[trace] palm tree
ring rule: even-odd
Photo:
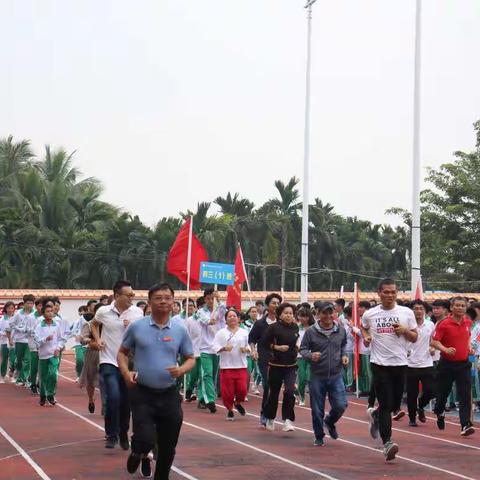
[[[239,193],[235,193],[233,197],[229,191],[226,197],[217,197],[214,201],[220,208],[222,215],[230,215],[236,217],[243,217],[247,216],[251,214],[254,208],[254,203],[246,199],[239,198]]]

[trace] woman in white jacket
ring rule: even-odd
[[[235,309],[231,308],[227,310],[225,315],[227,326],[216,333],[214,340],[214,349],[220,356],[220,387],[222,400],[227,410],[227,420],[231,422],[234,418],[233,406],[243,417],[246,413],[242,404],[245,400],[247,393],[247,382],[248,378],[247,361],[247,354],[251,352],[248,343],[248,331],[244,329],[240,328],[240,321],[239,314]]]

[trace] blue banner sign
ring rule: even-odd
[[[200,267],[200,282],[210,284],[233,285],[234,281],[234,264],[229,264],[206,262],[201,262]]]

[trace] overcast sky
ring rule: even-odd
[[[273,181],[302,175],[305,77],[306,13],[301,0],[108,0],[2,0],[0,7],[0,32],[2,71],[0,78],[0,136],[14,135],[17,139],[30,138],[37,155],[46,143],[76,151],[76,164],[86,176],[97,176],[105,184],[105,199],[139,216],[149,224],[229,192],[239,192],[259,205],[275,195]],[[391,206],[411,207],[412,107],[415,0],[318,0],[314,7],[312,47],[312,92],[311,197],[333,204],[338,212],[378,222],[394,221],[383,212]],[[422,166],[435,166],[451,160],[453,151],[474,148],[473,122],[480,118],[480,2],[476,0],[423,0]]]

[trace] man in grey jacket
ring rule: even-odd
[[[347,407],[346,392],[342,377],[342,367],[348,365],[348,356],[345,351],[347,339],[345,330],[341,324],[334,321],[334,307],[332,303],[315,302],[316,318],[316,323],[306,330],[301,343],[300,353],[303,358],[309,360],[311,368],[310,389],[311,408],[313,427],[315,435],[314,446],[324,446],[324,424],[327,428],[331,439],[338,439],[338,434],[335,424],[340,419]],[[326,396],[328,394],[331,409],[326,417],[324,412]]]

